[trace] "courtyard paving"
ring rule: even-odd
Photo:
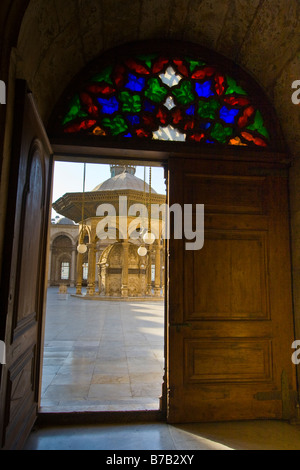
[[[50,288],[48,292],[45,333],[41,406],[42,412],[118,411],[159,410],[159,399],[161,395],[164,370],[164,302],[158,301],[151,302],[145,301],[128,302],[83,300],[72,296],[73,290],[69,288],[69,296],[59,296],[57,288]]]

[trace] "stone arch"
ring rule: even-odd
[[[74,241],[70,235],[63,232],[58,233],[60,234],[55,234],[51,246],[51,255],[50,278],[50,286],[57,286],[62,283],[66,283],[70,284],[75,279],[72,279],[72,273],[74,273],[74,268],[73,263],[76,263],[76,258],[73,254],[75,251],[75,246]],[[69,280],[61,280],[61,263],[65,260],[70,263]]]
[[[124,269],[128,270],[128,297],[144,297],[146,294],[147,285],[146,272],[146,265],[143,267],[143,259],[140,258],[137,253],[138,246],[136,244],[129,242],[128,253],[128,265],[124,266],[124,257],[123,253],[124,245],[122,242],[117,242],[108,246],[103,252],[100,259],[99,287],[100,295],[104,295],[108,297],[122,297],[122,277]]]
[[[51,238],[51,242],[52,244],[60,237],[65,237],[69,239],[73,246],[74,245],[75,245],[77,240],[74,239],[69,233],[62,231],[54,233],[53,234]]]
[[[80,228],[79,226],[78,242],[79,243],[91,243],[92,237],[91,228],[87,226],[85,226],[82,232],[81,226]]]
[[[163,40],[167,38],[184,40],[203,45],[229,58],[249,72],[260,84],[270,98],[277,111],[294,155],[300,150],[299,129],[292,124],[298,120],[298,107],[290,105],[291,77],[297,77],[298,60],[298,42],[293,40],[296,36],[299,25],[300,7],[298,0],[285,1],[273,0],[271,9],[268,2],[254,2],[245,9],[244,5],[216,0],[213,8],[208,4],[192,3],[185,7],[183,20],[181,3],[152,1],[150,10],[145,2],[135,1],[129,9],[124,2],[116,0],[113,10],[107,2],[92,0],[89,4],[77,5],[74,1],[61,8],[49,1],[46,7],[42,0],[26,0],[22,5],[7,7],[7,1],[3,2],[4,12],[2,16],[5,20],[3,30],[13,46],[17,46],[18,58],[18,76],[27,80],[37,100],[42,117],[48,121],[54,103],[74,76],[87,64],[106,51],[119,45],[140,40]],[[7,63],[10,52],[6,47],[4,56]],[[291,40],[282,41],[283,34]],[[119,16],[113,13],[117,10],[121,12]]]

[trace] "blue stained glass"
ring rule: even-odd
[[[186,111],[186,114],[190,116],[193,116],[195,113],[195,105],[191,105]]]
[[[136,77],[135,75],[131,74],[129,74],[129,80],[125,87],[126,88],[132,91],[136,92],[140,92],[144,89],[145,85],[145,78],[141,77]]]
[[[214,93],[212,87],[212,83],[211,81],[207,81],[203,83],[200,83],[196,82],[195,85],[196,91],[199,97],[209,98],[210,97],[214,95]]]
[[[235,118],[239,112],[239,110],[233,109],[229,109],[225,106],[221,108],[220,113],[220,118],[225,122],[229,124],[233,124],[235,120]]]
[[[112,114],[117,111],[119,110],[119,104],[116,98],[114,97],[113,97],[109,99],[99,98],[97,98],[98,101],[102,106],[103,113],[108,114]]]
[[[200,126],[201,129],[206,130],[210,128],[211,127],[211,123],[201,123]]]
[[[127,120],[133,125],[140,124],[140,119],[138,115],[127,115]]]
[[[144,108],[146,112],[153,113],[155,109],[155,105],[152,105],[149,101],[145,100],[144,104]]]
[[[129,133],[125,135],[123,136],[125,137],[130,138],[133,136],[131,135],[133,134]]]

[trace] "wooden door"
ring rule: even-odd
[[[291,346],[294,338],[291,293],[291,272],[289,247],[288,196],[288,182],[284,171],[261,164],[234,162],[203,161],[171,159],[169,163],[169,204],[205,204],[205,244],[201,251],[185,251],[185,240],[170,240],[169,275],[169,341],[168,422],[190,422],[259,419],[289,419],[294,415],[296,392],[295,369],[291,360]]]
[[[27,90],[26,85],[23,81],[18,81],[16,89],[16,99],[11,171],[10,176],[8,211],[6,231],[5,252],[2,274],[1,297],[1,328],[5,333],[6,353],[7,351],[6,366],[2,368],[1,381],[1,444],[4,449],[20,449],[28,435],[36,419],[38,406],[40,374],[41,327],[46,291],[45,272],[48,227],[50,206],[50,189],[52,165],[51,150],[47,137],[37,113],[32,96]]]

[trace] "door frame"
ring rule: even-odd
[[[167,193],[167,202],[169,202],[169,192],[172,179],[169,174],[168,167],[169,160],[175,158],[185,159],[210,160],[228,162],[228,166],[235,162],[252,163],[257,163],[258,171],[270,171],[287,173],[290,163],[289,155],[279,152],[275,153],[264,149],[259,151],[248,149],[229,148],[223,149],[202,149],[195,153],[195,147],[184,150],[180,145],[175,148],[174,143],[164,142],[153,142],[153,149],[146,145],[136,149],[125,143],[126,148],[122,148],[118,145],[105,144],[95,147],[90,146],[84,142],[76,144],[76,138],[72,143],[69,138],[63,139],[49,139],[54,153],[54,161],[66,161],[108,164],[114,161],[135,162],[146,165],[150,163],[155,166],[164,166],[166,171]],[[169,371],[170,354],[169,347],[169,320],[170,316],[169,305],[169,279],[170,275],[169,264],[169,244],[166,242],[165,297],[165,375],[163,385],[163,396],[160,410],[156,412],[129,412],[123,413],[101,412],[72,414],[57,413],[51,414],[39,413],[39,421],[43,424],[50,424],[68,421],[74,423],[122,421],[126,414],[126,420],[134,422],[145,419],[163,421],[168,421]]]
[[[165,268],[164,272],[165,280],[164,311],[164,374],[162,384],[162,395],[160,405],[160,409],[147,411],[123,411],[117,412],[105,411],[99,412],[95,411],[87,412],[58,412],[50,413],[38,411],[38,417],[37,424],[44,425],[62,424],[66,422],[69,424],[83,424],[119,422],[147,422],[158,421],[167,422],[167,412],[168,392],[167,388],[168,378],[168,329],[169,307],[168,282],[169,276],[168,253],[168,246],[166,242],[165,247]],[[130,158],[129,154],[126,158],[121,158],[117,156],[110,157],[106,156],[111,152],[107,152],[101,157],[101,149],[96,153],[90,156],[86,156],[89,152],[89,148],[84,149],[78,148],[76,154],[69,153],[69,146],[67,145],[64,152],[56,152],[53,148],[53,169],[51,183],[51,196],[53,192],[54,172],[55,162],[66,162],[99,164],[126,163],[136,163],[142,166],[152,166],[164,168],[165,174],[167,201],[168,199],[168,162],[166,158],[157,158],[153,160],[153,152],[151,152],[152,161],[145,158]],[[43,347],[45,334],[46,312],[46,302],[45,300],[41,329],[40,365],[39,404],[40,409],[43,361]],[[50,238],[48,235],[47,262],[45,266],[47,279],[49,257]],[[117,154],[123,153],[121,148]]]

